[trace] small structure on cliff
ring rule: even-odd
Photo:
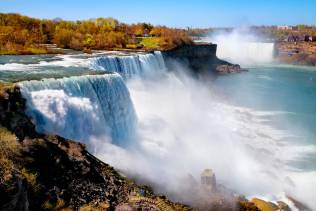
[[[206,169],[202,172],[201,177],[201,181],[202,189],[207,191],[208,192],[216,192],[216,178],[214,172],[210,169]]]

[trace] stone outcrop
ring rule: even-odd
[[[220,59],[216,57],[217,45],[215,44],[193,44],[191,45],[186,45],[178,47],[174,49],[162,52],[166,63],[167,68],[171,70],[177,69],[178,65],[183,65],[198,74],[211,74],[215,75],[220,72],[221,74],[226,73],[240,72],[240,65],[234,65],[230,63]]]
[[[315,66],[316,64],[316,43],[312,42],[278,42],[277,44],[276,42],[275,53],[275,57],[278,62],[297,65],[304,65]]]
[[[10,175],[0,179],[0,210],[127,210],[193,210],[189,207],[169,200],[165,196],[156,195],[149,186],[138,185],[131,180],[121,175],[112,167],[96,158],[88,152],[83,144],[54,135],[38,134],[33,123],[24,113],[25,101],[21,96],[19,88],[12,84],[0,85],[0,129],[6,128],[13,138],[12,142],[17,141],[13,144],[15,152],[13,157],[6,150],[7,157],[12,165]],[[281,202],[276,205],[261,200],[251,201],[234,194],[215,183],[215,176],[208,170],[203,176],[202,183],[207,185],[211,184],[216,188],[209,192],[194,192],[193,187],[183,194],[192,193],[193,205],[204,210],[250,210],[259,211],[259,206],[266,205],[270,208],[281,208],[288,211],[288,206]],[[0,176],[2,176],[2,169],[8,168],[0,158]],[[4,150],[2,131],[0,130],[0,150]]]
[[[220,74],[238,73],[242,72],[241,71],[240,65],[218,65],[216,68],[216,72]]]
[[[64,209],[69,210],[114,210],[123,206],[128,206],[130,210],[140,209],[143,210],[147,207],[163,207],[169,210],[190,210],[189,207],[169,201],[166,197],[155,195],[149,186],[141,186],[126,178],[120,175],[114,168],[99,160],[88,152],[83,144],[54,135],[39,134],[35,131],[35,127],[32,122],[24,113],[25,101],[21,96],[19,88],[12,84],[0,87],[0,144],[7,143],[12,144],[12,150],[15,150],[14,157],[10,155],[5,156],[6,162],[0,159],[0,177],[4,169],[6,172],[6,178],[0,178],[0,210],[60,210]],[[7,132],[15,143],[3,142],[5,137],[3,131]],[[10,169],[4,165],[10,163]],[[0,152],[1,153],[9,154],[12,152]],[[4,150],[1,146],[0,150]]]

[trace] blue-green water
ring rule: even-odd
[[[251,66],[247,68],[250,71],[239,74],[226,75],[218,78],[215,83],[217,91],[221,93],[230,103],[236,106],[240,106],[250,108],[255,110],[269,112],[271,115],[266,116],[266,123],[280,130],[286,131],[291,136],[286,140],[298,144],[311,144],[316,146],[316,67],[311,67],[284,65],[263,65],[261,66]],[[316,170],[316,154],[308,154],[304,160],[297,161],[298,167],[310,170]]]
[[[155,157],[158,161],[148,163],[147,170],[154,166],[155,172],[168,172],[172,169],[185,174],[179,163],[186,163],[185,171],[190,170],[194,175],[198,175],[201,168],[212,167],[220,180],[230,187],[247,196],[266,196],[270,199],[279,200],[278,194],[282,192],[289,193],[311,206],[316,207],[313,199],[316,185],[316,68],[312,67],[281,65],[259,65],[246,67],[250,71],[237,74],[224,75],[207,84],[197,84],[189,79],[179,77],[175,74],[166,72],[167,78],[156,78],[152,81],[128,79],[125,80],[131,96],[143,134],[149,134],[149,138],[138,140],[139,144],[150,143],[144,146],[157,146],[152,152],[150,147],[144,149],[151,158],[141,159],[141,162]],[[80,75],[93,71],[96,66],[94,58],[102,55],[75,55],[21,56],[12,56],[0,57],[0,81],[15,81],[53,77]],[[107,151],[109,146],[103,148],[98,144],[99,154],[106,157],[105,161],[117,167],[129,165],[128,159],[124,159],[124,154],[118,153],[114,155]],[[48,94],[41,91],[33,93],[32,97],[36,98],[39,111],[45,113],[49,107],[46,103],[46,97],[53,96],[59,100],[61,91]],[[55,102],[65,102],[60,108],[60,114],[64,114],[65,105],[77,106],[81,109],[86,109],[77,98],[69,97]],[[119,61],[120,69],[129,71],[140,66],[133,57]],[[159,63],[144,58],[140,61],[147,71],[160,67]],[[212,94],[205,92],[204,87],[208,91],[210,85]],[[105,62],[98,65],[109,65]],[[158,149],[163,149],[162,155]],[[130,157],[136,159],[139,155]],[[274,195],[270,198],[267,194]]]
[[[288,137],[288,141],[300,142],[300,144],[316,144],[316,67],[311,67],[284,65],[262,65],[246,67],[249,71],[238,74],[234,74],[218,77],[213,84],[216,91],[220,96],[224,97],[227,103],[236,106],[244,107],[253,109],[257,111],[263,111],[272,113],[272,115],[267,115],[264,120],[266,124],[273,125],[274,128],[290,132],[292,138]],[[91,59],[99,55],[73,54],[67,55],[47,55],[13,56],[0,56],[0,81],[15,81],[53,77],[58,77],[80,75],[88,73],[92,71]],[[309,160],[306,165],[316,169],[316,165]],[[315,157],[310,160],[315,160]]]
[[[0,56],[0,81],[11,82],[15,82],[23,80],[39,79],[53,77],[58,77],[79,75],[87,73],[90,71],[88,66],[84,60],[84,58],[79,56],[73,55],[27,55],[25,56]]]

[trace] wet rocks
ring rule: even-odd
[[[225,73],[233,73],[240,72],[240,66],[232,64],[226,61],[220,59],[216,56],[217,46],[216,44],[202,43],[200,44],[196,44],[180,46],[174,49],[162,52],[166,65],[169,70],[178,70],[180,64],[182,69],[186,69],[187,68],[198,75],[203,75],[201,76],[210,75],[215,75]]]
[[[7,89],[1,90],[0,101],[0,127],[3,127],[15,134],[14,141],[19,140],[18,144],[22,150],[11,159],[19,161],[15,162],[11,161],[14,172],[11,180],[4,185],[0,183],[0,210],[60,210],[64,209],[73,210],[78,210],[82,209],[87,210],[114,210],[119,204],[129,203],[131,194],[134,193],[152,198],[155,203],[160,199],[150,189],[139,186],[127,178],[122,176],[112,167],[104,163],[88,152],[83,144],[54,135],[36,134],[34,123],[24,114],[25,100],[22,98],[18,86],[12,89]],[[142,210],[148,204],[140,204],[138,207]],[[171,202],[167,199],[161,199],[172,205],[178,205]],[[179,205],[184,210],[189,210],[185,206]]]
[[[240,73],[242,70],[240,66],[241,65],[232,65],[226,64],[224,65],[218,65],[216,68],[216,72],[220,74],[238,73]]]

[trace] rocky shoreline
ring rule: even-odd
[[[216,44],[196,43],[191,45],[186,45],[170,50],[162,52],[165,59],[167,68],[172,70],[177,68],[179,64],[184,66],[191,70],[196,74],[204,76],[207,75],[213,75],[233,73],[238,73],[242,71],[239,65],[230,63],[226,61],[220,59],[216,56],[217,46]]]
[[[172,202],[164,196],[155,195],[149,186],[138,185],[125,177],[120,175],[115,169],[99,160],[87,151],[83,144],[54,135],[37,134],[33,122],[24,114],[25,102],[20,93],[19,89],[16,85],[12,84],[1,88],[0,101],[0,117],[1,123],[0,127],[1,131],[0,135],[1,149],[12,153],[5,155],[3,150],[1,155],[0,172],[1,177],[0,194],[1,199],[0,210],[94,210],[125,210],[124,206],[127,210],[146,209],[150,207],[154,210],[160,210],[165,207],[168,210],[192,210],[187,206]],[[11,169],[3,165],[6,163],[10,163]]]
[[[104,163],[88,152],[83,144],[54,135],[38,134],[32,121],[25,115],[25,101],[21,96],[19,88],[14,84],[1,85],[0,96],[0,139],[1,145],[6,147],[0,149],[12,153],[8,155],[2,155],[0,166],[1,178],[0,195],[1,199],[0,208],[6,210],[132,210],[216,210],[291,210],[283,201],[276,204],[258,199],[249,200],[230,191],[218,184],[207,194],[200,189],[194,192],[192,188],[189,192],[193,191],[192,207],[170,201],[166,196],[156,195],[150,187],[145,185],[139,185],[122,175],[109,165]],[[12,169],[5,169],[3,159],[12,164]]]
[[[88,152],[83,144],[54,135],[36,133],[34,122],[25,114],[25,106],[26,102],[21,95],[19,87],[13,83],[0,83],[0,146],[5,146],[0,149],[0,175],[1,179],[0,192],[0,209],[5,210],[140,210],[262,210],[290,210],[289,206],[283,202],[274,203],[255,198],[251,201],[219,184],[214,183],[211,189],[199,185],[197,181],[191,180],[194,185],[185,191],[193,196],[189,199],[179,199],[183,203],[173,202],[165,196],[155,194],[153,190],[147,185],[153,185],[149,182],[134,182],[139,179],[132,180],[124,176],[112,167],[98,159]],[[216,58],[216,45],[210,44],[201,44],[199,45],[187,45],[180,48],[162,52],[167,68],[172,70],[178,62],[185,65],[198,75],[213,75],[239,73],[243,70],[239,66]],[[91,74],[107,74],[98,72],[91,72]],[[296,202],[301,207],[305,207],[301,203]],[[295,199],[290,199],[294,203]],[[190,204],[191,206],[183,205]]]
[[[289,64],[298,65],[316,66],[316,43],[312,42],[277,42],[275,46],[275,58],[277,62]]]

